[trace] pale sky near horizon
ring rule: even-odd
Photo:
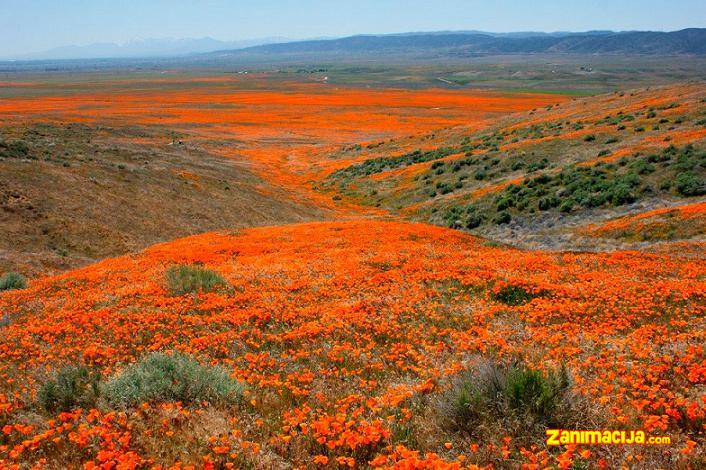
[[[706,0],[596,0],[592,1],[550,0],[517,1],[503,0],[306,0],[62,0],[0,0],[0,57],[18,55],[69,45],[83,45],[105,42],[121,43],[148,38],[187,38],[210,37],[221,40],[237,40],[277,37],[296,39],[326,36],[337,37],[359,34],[451,30],[479,30],[497,32],[528,31],[645,30],[671,31],[685,28],[706,26]]]

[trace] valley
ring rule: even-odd
[[[0,79],[0,284],[0,468],[237,468],[270,469],[315,468],[469,469],[484,468],[701,468],[706,460],[706,86],[702,79],[677,80],[664,74],[629,82],[633,69],[607,81],[565,75],[542,89],[524,86],[527,75],[474,85],[438,80],[428,64],[381,77],[346,68],[302,73],[257,70],[246,74],[200,69],[9,74]],[[637,430],[671,439],[670,445],[546,446],[547,428]],[[577,57],[562,64],[576,72]]]
[[[347,159],[327,157],[341,147],[362,141],[382,141],[460,124],[480,125],[486,119],[557,102],[560,98],[552,95],[474,91],[462,94],[444,90],[372,90],[332,87],[324,83],[283,81],[277,73],[248,76],[177,76],[170,78],[155,76],[127,80],[110,77],[83,82],[66,77],[50,83],[30,80],[7,84],[2,90],[6,97],[0,101],[0,162],[3,199],[3,223],[8,231],[0,253],[0,265],[4,270],[30,273],[54,273],[100,259],[144,248],[154,243],[205,231],[382,213],[323,195],[313,189],[313,183],[332,170],[349,164]]]

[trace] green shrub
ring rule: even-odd
[[[38,401],[43,409],[51,412],[58,411],[68,411],[77,407],[87,408],[95,406],[99,393],[99,386],[100,374],[91,372],[84,366],[68,366],[59,370],[54,378],[46,382],[40,389],[38,393]]]
[[[183,265],[177,265],[169,268],[167,272],[167,285],[170,295],[176,296],[203,291],[204,292],[210,292],[226,285],[226,281],[219,274],[214,271],[197,266]]]
[[[514,410],[535,415],[545,420],[551,419],[552,414],[557,404],[557,398],[568,389],[569,383],[568,372],[564,366],[557,372],[546,374],[540,371],[530,369],[523,365],[511,367],[505,377],[504,395],[510,408]]]
[[[25,277],[18,273],[14,272],[8,272],[0,278],[0,291],[10,290],[15,289],[24,289],[27,285]]]
[[[611,192],[610,200],[613,205],[621,205],[631,203],[635,201],[636,197],[629,186],[620,182],[619,184],[615,185]]]
[[[452,186],[445,182],[439,182],[435,185],[438,190],[440,194],[444,195],[453,192],[454,188]]]
[[[494,220],[494,222],[498,225],[508,224],[511,220],[512,219],[511,215],[507,212],[503,211],[498,213]]]
[[[492,299],[503,303],[507,305],[515,306],[522,305],[541,295],[541,293],[535,293],[522,286],[510,284],[500,288],[496,291],[491,292],[491,297]]]
[[[555,197],[547,197],[539,199],[538,204],[538,209],[542,211],[545,211],[550,209],[559,205],[559,199]]]
[[[510,207],[514,206],[514,200],[510,197],[499,197],[496,203],[496,211],[500,212],[505,210],[509,208]]]
[[[564,213],[566,213],[570,212],[573,208],[576,202],[572,199],[566,199],[566,200],[562,202],[559,206],[559,210]]]
[[[473,214],[468,217],[465,224],[467,229],[473,229],[478,227],[482,224],[484,220],[483,220],[482,216],[475,214]]]
[[[196,403],[205,401],[215,404],[225,404],[239,402],[245,387],[239,382],[231,378],[228,372],[223,367],[203,365],[191,357],[178,353],[171,354],[153,353],[127,368],[121,373],[110,379],[102,388],[102,394],[109,405],[122,408],[145,402],[160,402],[179,401],[183,403]]]
[[[605,204],[608,200],[608,196],[604,193],[600,193],[598,194],[589,196],[586,202],[586,207],[599,207]]]
[[[482,423],[490,410],[490,404],[496,401],[502,390],[502,378],[497,368],[490,368],[472,373],[460,379],[451,395],[445,413],[450,420],[452,426],[460,430],[472,432]]]
[[[545,158],[544,158],[538,162],[534,162],[530,163],[527,167],[527,172],[530,173],[534,172],[538,170],[547,168],[549,165],[549,161]]]
[[[523,363],[517,362],[507,366],[492,362],[484,362],[460,376],[455,385],[442,399],[440,406],[445,427],[475,435],[487,432],[490,437],[500,432],[533,441],[548,428],[576,429],[587,425],[588,420],[593,421],[593,412],[582,397],[572,392],[572,386],[569,372],[565,366],[545,372],[532,369]]]
[[[655,169],[654,165],[650,164],[648,161],[650,157],[648,157],[648,160],[641,159],[636,161],[630,165],[631,170],[632,170],[638,174],[643,175],[654,173]]]
[[[688,197],[706,194],[706,182],[693,173],[689,172],[678,174],[675,181],[677,191],[680,195]]]
[[[369,159],[359,164],[354,165],[338,170],[331,175],[332,178],[350,178],[363,175],[369,175],[382,172],[387,170],[440,159],[459,151],[460,149],[452,147],[441,147],[436,149],[427,151],[416,150],[399,156],[389,157],[382,157]]]
[[[30,150],[28,146],[24,142],[18,141],[10,142],[0,141],[0,157],[5,158],[12,158],[21,159],[30,158],[29,152]]]

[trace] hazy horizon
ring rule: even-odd
[[[89,58],[133,58],[151,56],[175,56],[214,51],[220,48],[235,49],[275,43],[332,39],[349,36],[326,36],[302,38],[264,37],[231,41],[205,36],[203,37],[158,37],[139,39],[134,39],[123,42],[101,42],[86,44],[69,44],[61,45],[48,49],[4,57],[0,56],[0,60],[36,60],[70,58],[84,59]],[[629,30],[599,30],[595,29],[583,31],[518,31],[508,32],[469,30],[454,30],[414,31],[371,33],[360,33],[360,35],[379,35],[451,33],[477,32],[491,34],[535,34],[586,33],[596,31],[624,32]],[[184,50],[170,49],[169,45],[183,45],[185,44],[193,46]],[[93,54],[102,51],[111,51],[107,55],[103,56]]]
[[[276,0],[253,5],[249,2],[220,0],[201,2],[190,0],[169,1],[165,0],[138,1],[128,0],[118,5],[110,1],[67,0],[59,4],[48,0],[4,0],[5,27],[0,32],[0,58],[14,58],[72,46],[84,47],[99,44],[125,45],[147,40],[211,39],[224,42],[256,41],[271,38],[298,40],[325,37],[342,37],[360,34],[393,34],[410,32],[461,31],[475,30],[498,33],[517,32],[580,32],[598,30],[626,31],[635,30],[670,31],[702,26],[694,22],[706,17],[706,3],[689,0],[681,2],[678,9],[673,2],[658,0],[616,2],[603,0],[592,2],[563,2],[555,0],[540,0],[529,5],[525,2],[509,1],[488,2],[451,0],[439,4],[418,0],[399,0],[344,2],[334,4],[320,0],[308,0],[295,3]]]

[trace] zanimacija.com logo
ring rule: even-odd
[[[645,432],[641,430],[573,430],[549,429],[546,431],[547,437],[546,445],[551,446],[556,446],[570,444],[622,445],[664,445],[671,444],[671,438],[668,436],[647,436]]]

